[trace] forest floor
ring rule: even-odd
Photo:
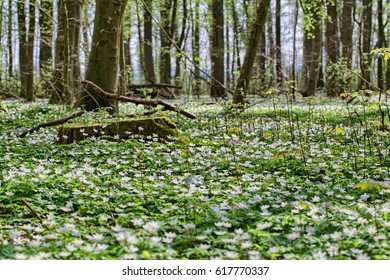
[[[199,120],[190,120],[170,112],[165,112],[189,140],[187,144],[175,141],[165,144],[148,139],[135,139],[120,141],[92,138],[74,144],[64,145],[56,144],[57,128],[45,128],[20,139],[18,134],[41,123],[70,115],[75,111],[59,106],[48,106],[44,100],[27,105],[14,100],[3,102],[9,112],[0,112],[0,259],[314,259],[390,259],[390,159],[389,104],[363,100],[350,103],[317,99],[308,99],[297,102],[269,99],[240,112],[233,110],[225,103],[208,104],[195,101],[181,104],[185,109],[199,116]],[[110,121],[110,117],[103,112],[85,114],[73,122],[85,123]],[[142,108],[124,104],[121,108],[121,114],[140,112]]]

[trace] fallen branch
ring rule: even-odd
[[[136,98],[134,98],[126,96],[116,96],[118,95],[108,93],[103,90],[98,86],[92,82],[87,80],[83,80],[82,83],[89,86],[91,88],[97,93],[103,97],[107,99],[111,99],[120,101],[125,102],[129,102],[138,105],[148,105],[152,107],[156,107],[159,105],[163,106],[165,109],[179,113],[187,117],[192,119],[196,119],[197,117],[191,113],[177,107],[164,101],[158,100],[151,100]]]
[[[67,122],[72,119],[77,118],[84,114],[86,112],[82,111],[80,111],[78,112],[73,114],[73,115],[56,120],[52,121],[37,125],[37,126],[25,131],[19,135],[18,136],[19,138],[23,138],[28,134],[38,130],[41,128],[54,126],[66,123]]]
[[[32,216],[38,219],[45,228],[50,231],[50,228],[46,225],[42,219],[38,214],[26,200],[22,199],[21,198],[21,202],[30,210]]]
[[[169,84],[160,84],[150,83],[148,84],[130,84],[128,87],[131,89],[148,88],[169,88],[182,89],[182,86],[173,85]]]
[[[161,109],[155,109],[148,111],[145,112],[139,115],[135,114],[129,114],[124,117],[128,118],[135,118],[141,116],[149,116],[154,114],[158,112],[164,111],[165,109],[164,107],[163,109],[159,110]]]

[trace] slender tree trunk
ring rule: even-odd
[[[269,88],[273,87],[276,83],[274,78],[276,74],[274,70],[275,70],[275,59],[274,61],[275,53],[275,38],[273,29],[274,29],[272,22],[272,11],[271,9],[268,15],[267,34],[267,39],[268,43],[267,44],[269,56],[271,59],[269,62],[269,75],[270,79],[268,79],[268,86]]]
[[[87,3],[86,2],[84,6],[83,4],[82,15],[82,25],[83,43],[83,47],[85,55],[86,56],[87,56],[90,51],[90,46],[89,29],[90,23],[89,25],[89,20],[88,11],[89,7]],[[87,59],[88,61],[88,57],[86,57],[86,61]]]
[[[321,64],[322,39],[321,18],[320,9],[322,8],[322,4],[320,1],[316,1],[317,5],[310,5],[302,7],[304,12],[305,16],[311,16],[312,25],[312,29],[309,30],[305,29],[304,36],[304,46],[303,44],[304,60],[303,72],[304,74],[304,87],[302,91],[301,90],[303,96],[306,97],[315,95],[318,83]]]
[[[282,87],[283,79],[282,65],[281,48],[281,0],[276,0],[275,24],[275,55],[276,73],[277,85]]]
[[[378,35],[377,48],[381,48],[386,46],[387,42],[385,34],[385,27],[383,19],[384,9],[383,4],[383,0],[377,0],[377,7],[378,27]],[[378,59],[377,64],[377,80],[378,88],[382,90],[386,89],[385,88],[384,81],[384,74],[383,63],[382,59]]]
[[[119,66],[120,70],[119,81],[119,85],[118,96],[122,95],[122,96],[126,95],[127,84],[126,63],[126,55],[125,46],[126,46],[124,38],[124,22],[122,25],[120,37],[120,49]]]
[[[152,44],[153,39],[152,38],[153,33],[152,30],[152,16],[150,12],[152,8],[153,0],[144,0],[144,38],[143,49],[145,73],[145,77],[147,82],[155,83],[156,81],[154,66],[154,60]]]
[[[195,80],[194,85],[194,89],[195,95],[199,97],[201,89],[200,86],[200,73],[199,69],[200,65],[200,5],[198,0],[195,0],[194,17],[192,42],[193,56],[193,60],[195,63],[194,72]]]
[[[297,80],[298,82],[298,80],[296,76],[296,59],[297,53],[296,38],[298,22],[299,10],[299,0],[295,0],[294,17],[293,36],[293,45],[292,64],[292,80],[294,84],[293,85],[292,90],[292,94],[295,101],[296,95],[295,96],[296,90],[296,89],[298,86]]]
[[[221,84],[213,83],[210,94],[211,97],[214,98],[224,97],[226,95],[225,88],[222,86],[225,82],[224,78],[225,74],[224,59],[224,17],[223,0],[212,0],[212,17],[213,23],[212,23],[211,46],[211,76]]]
[[[126,18],[124,19],[125,31],[127,28],[127,36],[123,35],[124,37],[124,51],[126,70],[125,68],[126,74],[126,82],[129,83],[133,80],[133,68],[132,64],[131,45],[132,34],[131,30],[132,26],[131,17],[127,12]]]
[[[183,0],[182,6],[183,8],[183,13],[181,29],[180,34],[178,37],[177,44],[183,52],[185,48],[185,41],[187,29],[188,11],[187,4],[187,0]],[[180,81],[181,69],[181,62],[182,56],[183,55],[179,54],[176,56],[175,75],[175,84],[178,85]]]
[[[259,89],[262,91],[266,88],[267,82],[266,57],[266,53],[267,47],[266,43],[267,41],[266,34],[266,30],[264,29],[261,36],[258,59],[259,69]]]
[[[372,0],[362,0],[363,7],[361,23],[361,34],[362,38],[361,39],[360,66],[362,74],[362,78],[360,82],[359,89],[369,89],[371,81],[371,59],[369,53],[371,50],[372,26]]]
[[[73,105],[75,96],[80,93],[81,74],[80,57],[80,46],[81,26],[82,0],[65,0],[66,6],[68,13],[69,39],[69,61],[70,65],[69,74],[69,84],[71,95],[71,100],[68,102]]]
[[[21,96],[28,101],[34,101],[34,90],[33,86],[34,78],[34,66],[33,68],[34,62],[33,58],[34,52],[34,45],[35,23],[35,4],[34,0],[30,0],[29,5],[25,2],[18,2],[17,5],[18,18],[19,30],[19,39],[20,43],[19,50],[19,58],[21,81]]]
[[[8,50],[8,74],[9,78],[12,77],[13,77],[13,50],[12,45],[13,47],[12,30],[12,22],[13,18],[12,13],[13,9],[12,0],[8,0],[8,28],[7,32]]]
[[[390,89],[390,64],[388,61],[387,65],[386,74],[386,90]],[[390,39],[390,28],[387,26],[387,37]],[[386,2],[386,6],[389,7],[390,5],[390,0],[387,0]],[[388,99],[388,95],[386,95],[386,102]],[[387,14],[389,18],[389,13],[387,10]],[[390,23],[387,20],[387,25]]]
[[[250,29],[249,38],[251,38],[248,43],[243,66],[239,76],[233,98],[233,104],[243,106],[249,87],[249,80],[250,82],[254,62],[256,58],[257,53],[262,35],[270,4],[270,0],[261,0],[258,5],[256,9],[256,16],[253,24]]]
[[[49,0],[41,0],[40,7],[39,16],[40,38],[40,44],[39,63],[41,75],[45,76],[46,72],[47,72],[51,69],[50,65],[52,57],[53,28],[52,18],[53,16],[53,1]]]
[[[348,69],[352,70],[353,45],[353,26],[354,22],[353,19],[355,7],[355,0],[342,0],[342,9],[341,22],[340,35],[342,50],[342,61],[344,66]],[[340,82],[344,90],[351,90],[351,80],[352,79],[348,78]]]
[[[68,16],[68,12],[67,7],[65,4],[65,0],[58,0],[58,22],[57,37],[55,43],[55,67],[53,73],[53,91],[50,98],[49,103],[52,104],[65,104],[69,105],[71,102],[71,98],[69,82],[69,70],[70,66],[69,51],[69,35]]]
[[[3,36],[3,13],[4,1],[2,0],[0,2],[0,10],[2,13],[0,15],[0,37],[2,40]],[[2,85],[3,73],[3,66],[1,66],[0,69],[0,86]],[[1,107],[1,103],[0,101],[0,105]]]
[[[230,54],[231,47],[230,44],[230,36],[229,32],[230,30],[230,26],[227,24],[225,24],[225,31],[224,29],[225,35],[225,41],[226,47],[225,45],[226,50],[225,61],[225,68],[226,70],[230,69],[230,59],[231,61]],[[226,85],[229,89],[230,86],[231,78],[231,73],[228,71],[226,71],[225,79],[226,83]],[[234,44],[233,47],[234,49]]]
[[[98,86],[106,92],[113,94],[118,90],[118,75],[120,51],[120,38],[122,23],[127,2],[127,0],[96,0],[96,7],[94,23],[94,29],[92,43],[92,47],[86,74],[86,80],[90,81]],[[85,110],[94,110],[103,107],[107,107],[110,113],[114,114],[118,113],[117,104],[97,94],[93,88],[87,86],[84,93],[81,97],[82,105],[85,105]]]
[[[346,66],[350,69],[352,68],[353,40],[353,16],[355,5],[355,0],[343,0],[342,8],[341,25],[340,32],[341,36],[340,36],[342,47],[342,57],[346,62]]]
[[[170,0],[164,0],[160,10],[161,20],[160,41],[161,39],[160,46],[160,68],[159,66],[160,74],[160,82],[169,84],[171,79],[171,43],[170,38],[172,38],[171,29],[171,24],[170,17],[172,8],[172,4],[177,6],[177,0],[172,1]]]
[[[332,97],[336,97],[341,93],[340,84],[337,78],[336,68],[334,67],[339,60],[339,41],[337,29],[338,25],[337,0],[331,1],[327,0],[326,5],[327,16],[326,23],[326,29],[325,33],[326,43],[327,58],[326,77],[327,78],[326,89],[327,96]]]
[[[233,50],[233,57],[236,57],[235,64],[233,64],[233,69],[232,73],[241,71],[241,59],[240,55],[239,38],[239,30],[238,26],[239,24],[234,0],[231,0],[230,3],[232,12],[233,28],[233,39],[234,43]],[[235,75],[233,75],[233,84],[235,83],[234,79]]]

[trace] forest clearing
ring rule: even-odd
[[[389,0],[254,0],[171,0],[18,0],[0,0],[0,245],[0,259],[17,260],[328,260],[390,260],[390,57]]]
[[[390,141],[388,128],[389,108],[361,101],[352,104],[336,101],[309,99],[294,103],[271,99],[239,113],[223,103],[205,104],[199,101],[182,103],[185,108],[202,117],[194,121],[171,112],[164,112],[164,116],[169,116],[188,140],[185,144],[173,139],[168,143],[159,143],[156,138],[135,136],[129,140],[120,140],[113,137],[88,138],[76,144],[55,144],[59,135],[56,128],[44,128],[23,138],[17,137],[20,132],[35,125],[70,113],[69,109],[59,106],[49,106],[44,100],[36,103],[5,102],[9,112],[1,114],[0,148],[2,158],[0,179],[0,258],[25,259],[319,259],[388,259],[390,239]],[[110,123],[111,116],[103,111],[85,114],[73,121],[79,123]],[[121,106],[122,115],[143,112],[138,105]],[[381,113],[385,111],[386,125],[382,130]]]

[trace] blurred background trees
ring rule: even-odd
[[[118,51],[118,71],[115,75],[115,79],[122,77],[122,94],[134,94],[144,97],[210,96],[214,98],[231,98],[242,69],[246,50],[252,39],[250,32],[260,0],[128,0],[119,29],[119,45],[109,41],[112,55]],[[390,88],[390,64],[386,63],[381,56],[369,54],[372,49],[388,47],[390,36],[389,22],[390,12],[390,0],[271,0],[269,12],[257,46],[251,71],[252,75],[247,82],[247,94],[262,95],[271,88],[286,93],[301,93],[303,97],[319,94],[335,97],[345,91],[351,91],[377,89],[386,90]],[[0,95],[4,97],[16,97],[31,101],[37,97],[48,97],[51,103],[74,105],[83,95],[80,83],[87,75],[88,64],[99,58],[91,57],[91,51],[96,43],[92,41],[97,1],[83,0],[0,0]],[[105,21],[111,21],[115,17],[106,14]],[[107,65],[107,77],[112,72]],[[118,5],[124,1],[114,0]],[[106,32],[103,28],[97,32]]]

